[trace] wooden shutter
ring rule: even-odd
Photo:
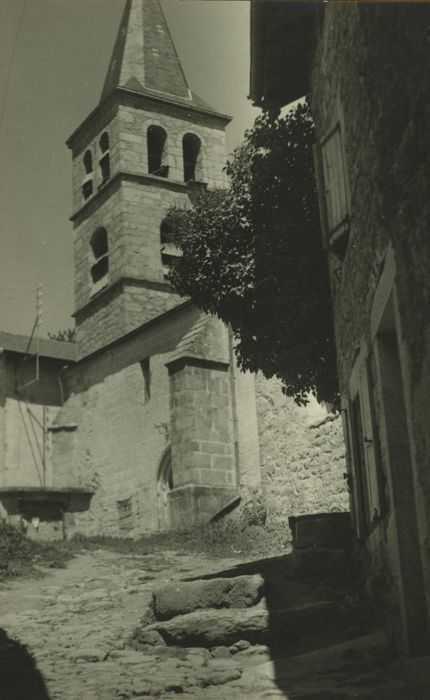
[[[367,489],[367,496],[369,519],[370,522],[381,516],[381,508],[380,487],[379,483],[377,454],[373,424],[373,415],[370,392],[369,372],[367,363],[366,363],[360,376],[359,383],[359,391],[363,434]]]
[[[369,517],[366,483],[366,472],[364,451],[364,447],[360,401],[358,392],[350,403],[351,430],[353,463],[353,497],[357,534],[361,537],[367,533]]]
[[[348,207],[347,192],[345,176],[346,177],[340,128],[337,124],[336,127],[321,141],[320,148],[320,178],[323,181],[319,187],[323,192],[324,196],[325,208],[326,226],[329,239],[348,219]]]
[[[347,473],[344,476],[347,480],[350,502],[352,520],[357,536],[360,537],[364,534],[364,522],[361,501],[360,485],[356,467],[356,460],[354,456],[354,439],[352,422],[353,418],[353,409],[352,402],[345,398],[342,398],[342,416],[343,432],[345,441]]]
[[[326,208],[326,189],[324,179],[322,161],[321,150],[319,144],[315,143],[313,147],[314,164],[315,170],[317,189],[319,207],[320,219],[324,249],[328,249],[327,209]]]
[[[381,482],[380,476],[379,451],[376,442],[376,435],[374,427],[373,397],[367,347],[363,345],[350,375],[350,398],[349,409],[351,433],[354,486],[354,502],[357,514],[358,528],[362,534],[367,534],[373,522],[382,515]]]

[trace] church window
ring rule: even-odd
[[[133,516],[132,501],[131,497],[125,499],[117,501],[118,516],[118,520],[119,530],[123,532],[125,531],[129,531],[133,529]]]
[[[101,137],[99,141],[99,145],[101,153],[99,161],[100,171],[102,180],[101,185],[103,185],[110,177],[110,161],[109,140],[109,136],[107,132],[104,132]]]
[[[148,173],[162,177],[168,177],[169,168],[165,161],[166,161],[166,145],[167,135],[165,131],[161,126],[151,125],[147,131]]]
[[[184,177],[184,182],[193,181],[202,181],[201,162],[201,140],[194,134],[188,133],[183,136],[183,155]]]
[[[85,171],[85,176],[82,183],[82,193],[85,200],[89,198],[93,192],[93,173],[92,154],[90,150],[87,150],[84,155],[83,160],[84,167]]]
[[[108,238],[106,229],[102,228],[98,228],[94,233],[91,239],[90,243],[94,261],[90,269],[92,281],[95,285],[101,281],[106,279],[109,268],[108,243]]]
[[[151,396],[151,378],[150,359],[146,358],[140,363],[143,379],[143,395],[144,403],[149,403]]]
[[[347,178],[344,152],[340,124],[338,123],[314,148],[321,221],[325,245],[341,258],[345,256],[349,230],[349,203]]]
[[[176,260],[182,256],[182,252],[175,242],[172,227],[166,220],[163,220],[160,226],[160,233],[161,255],[164,276],[165,280],[169,278],[169,269],[171,264]]]

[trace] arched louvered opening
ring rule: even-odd
[[[169,279],[169,270],[172,263],[182,256],[182,252],[175,242],[173,230],[170,224],[167,220],[163,220],[160,226],[160,249],[164,278]]]
[[[108,239],[108,235],[105,228],[99,227],[94,233],[91,238],[90,243],[92,253],[94,261],[90,269],[92,281],[94,285],[101,282],[101,280],[106,280],[109,269]]]
[[[85,176],[82,183],[82,194],[85,200],[89,198],[93,193],[93,163],[92,152],[88,149],[85,153],[83,159],[83,163],[85,171]]]
[[[147,143],[148,165],[148,173],[162,177],[168,177],[169,166],[166,163],[167,155],[166,151],[167,133],[161,126],[151,125],[147,131]]]
[[[199,137],[191,133],[186,133],[183,138],[183,156],[184,178],[184,182],[193,181],[202,181],[201,142]]]
[[[101,136],[99,142],[99,146],[101,154],[99,161],[100,172],[102,181],[101,184],[104,184],[110,177],[110,153],[109,136],[107,132],[104,132]]]

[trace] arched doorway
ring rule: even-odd
[[[161,458],[157,473],[157,504],[158,526],[158,530],[168,530],[170,525],[169,500],[168,496],[173,487],[171,449],[169,445],[165,450]]]

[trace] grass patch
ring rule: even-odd
[[[97,549],[105,549],[123,554],[147,555],[154,552],[171,550],[187,553],[204,553],[214,556],[224,557],[251,556],[268,556],[289,552],[289,542],[284,530],[269,530],[264,527],[252,525],[241,527],[233,519],[219,522],[209,523],[188,530],[163,532],[125,539],[121,538],[101,536],[88,538],[80,536],[75,537],[72,541],[81,549],[89,551]]]
[[[0,522],[0,581],[8,578],[26,575],[34,575],[38,573],[38,566],[50,568],[63,568],[74,555],[76,549],[71,543],[63,542],[36,542],[28,538],[13,527],[4,522]]]
[[[287,538],[283,530],[269,530],[262,526],[253,525],[243,526],[232,520],[227,519],[219,522],[210,523],[184,531],[171,531],[126,538],[104,536],[84,537],[78,534],[69,541],[35,542],[4,522],[0,522],[0,581],[12,577],[41,575],[41,568],[63,568],[77,553],[105,550],[124,555],[146,555],[168,550],[192,554],[205,554],[216,557],[265,557],[285,553],[289,550]]]

